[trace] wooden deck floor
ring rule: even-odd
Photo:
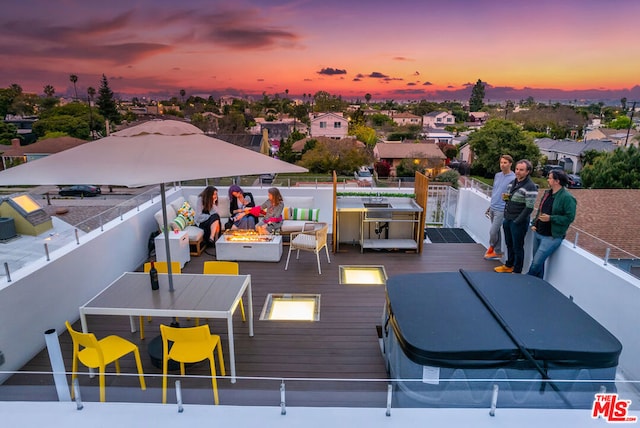
[[[487,261],[482,258],[485,249],[479,244],[458,243],[453,244],[426,244],[423,255],[402,252],[370,251],[361,254],[358,247],[343,245],[340,253],[331,254],[331,264],[321,257],[322,275],[318,275],[315,255],[302,252],[298,261],[293,254],[288,271],[284,271],[287,247],[280,263],[240,262],[241,274],[252,274],[255,336],[249,337],[247,323],[242,323],[239,311],[235,314],[236,362],[238,381],[233,385],[228,378],[219,379],[220,403],[234,405],[280,405],[280,379],[285,379],[288,406],[384,406],[386,401],[387,375],[375,327],[380,324],[385,298],[384,286],[351,286],[338,284],[338,265],[384,265],[389,276],[402,273],[468,270],[483,271],[491,270],[498,262]],[[161,402],[161,370],[153,366],[147,352],[146,342],[159,333],[159,325],[171,320],[154,318],[147,327],[147,340],[140,341],[138,335],[130,332],[128,317],[90,316],[88,320],[91,329],[99,338],[116,333],[137,343],[140,347],[148,390],[140,391],[136,376],[108,376],[106,393],[108,401]],[[259,321],[259,316],[268,293],[315,293],[321,295],[320,321],[316,322]],[[51,375],[16,374],[0,387],[0,399],[56,400],[56,394]],[[184,403],[210,404],[214,401],[206,362],[197,364],[187,369],[187,375],[202,376],[170,379],[170,390],[175,380],[181,379]],[[98,399],[97,377],[80,376],[82,398],[92,402]],[[22,370],[47,372],[51,370],[46,348],[28,363]],[[59,337],[67,371],[71,369],[71,342],[66,332]],[[188,262],[182,272],[201,273],[203,261],[213,258],[204,253]],[[209,321],[212,331],[221,335],[224,347],[227,342],[226,325],[222,320]],[[132,356],[122,360],[122,374],[135,374],[135,368]],[[354,382],[353,379],[377,379],[379,382]],[[169,391],[169,402],[175,402],[175,392]],[[180,320],[183,325],[191,325],[192,321]]]

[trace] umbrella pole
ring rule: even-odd
[[[169,240],[168,236],[169,232],[167,216],[166,204],[165,183],[161,183],[160,186],[161,199],[163,219],[164,225],[164,238],[167,261],[167,269],[169,285],[169,291],[172,292],[174,291],[173,283],[172,270],[171,258]]]

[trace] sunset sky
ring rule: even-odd
[[[44,85],[53,84],[57,95],[73,95],[69,75],[78,74],[78,92],[85,97],[87,86],[99,87],[101,75],[105,74],[113,91],[122,98],[147,95],[154,99],[179,95],[180,88],[193,95],[283,94],[288,88],[290,98],[323,90],[346,99],[363,99],[368,92],[374,101],[415,99],[468,100],[471,86],[479,79],[487,83],[487,98],[516,100],[532,96],[537,99],[625,98],[640,99],[640,45],[638,39],[640,0],[476,0],[360,0],[296,0],[237,0],[229,1],[207,0],[13,0],[4,2],[0,18],[0,88],[17,82],[25,91],[42,94]]]

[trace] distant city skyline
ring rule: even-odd
[[[85,98],[87,86],[99,87],[102,74],[107,76],[110,88],[122,99],[145,96],[155,99],[180,98],[180,91],[201,96],[281,94],[296,99],[322,90],[349,100],[362,99],[369,93],[373,101],[421,99],[467,101],[472,87],[479,78],[487,84],[485,102],[533,98],[540,103],[549,100],[640,100],[640,49],[635,42],[640,3],[635,0],[554,0],[491,2],[412,0],[323,1],[239,0],[232,2],[217,0],[142,0],[134,1],[26,0],[5,4],[0,19],[0,88],[18,84],[27,92],[42,94],[45,85],[53,85],[57,96],[73,96],[73,84],[68,80],[71,74],[77,75],[78,94]]]

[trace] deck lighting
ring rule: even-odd
[[[314,294],[274,294],[270,293],[267,297],[259,320],[308,321],[318,321],[320,308],[320,295]]]
[[[380,265],[339,265],[339,284],[352,284],[375,285],[385,285],[387,278],[386,272],[384,266]]]

